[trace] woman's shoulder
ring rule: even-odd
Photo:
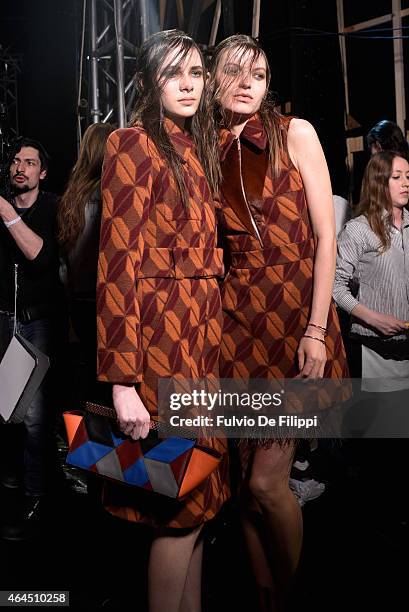
[[[369,223],[367,217],[363,214],[361,214],[349,220],[346,225],[350,228],[361,228],[363,227],[370,228]]]
[[[312,124],[306,120],[295,117],[291,117],[288,124],[287,135],[287,146],[290,157],[294,165],[298,170],[301,159],[306,160],[322,160],[322,148],[316,131]]]
[[[286,117],[286,123],[288,135],[288,140],[289,144],[295,145],[299,144],[301,145],[312,138],[317,139],[317,134],[315,129],[311,123],[307,120],[296,117]]]
[[[345,225],[339,236],[339,239],[348,240],[364,240],[366,243],[372,236],[376,236],[375,235],[369,224],[368,220],[365,215],[362,214],[349,220]]]
[[[308,164],[320,164],[320,172],[327,172],[324,159],[321,145],[315,129],[311,123],[303,119],[296,117],[287,117],[287,123],[286,136],[284,140],[288,153],[293,165],[300,174],[308,169]]]
[[[148,141],[148,135],[145,129],[141,126],[133,126],[131,127],[119,128],[113,131],[108,137],[108,141],[113,142],[123,142]]]
[[[108,146],[113,147],[115,151],[123,153],[128,153],[135,159],[142,157],[158,157],[158,151],[153,141],[149,136],[145,129],[141,126],[137,125],[132,127],[120,128],[111,133],[108,139]]]

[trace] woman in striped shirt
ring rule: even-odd
[[[393,391],[409,387],[409,340],[407,335],[409,316],[409,213],[406,207],[409,199],[409,163],[398,152],[384,151],[374,155],[369,162],[365,172],[360,199],[354,218],[347,223],[338,240],[338,254],[333,296],[338,305],[352,315],[351,336],[357,339],[362,348],[362,389],[366,391]],[[359,287],[357,295],[350,289],[352,280],[357,280]]]

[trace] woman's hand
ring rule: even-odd
[[[307,378],[314,379],[323,377],[327,357],[325,344],[312,338],[302,337],[300,341],[297,353],[298,357],[298,364],[300,371],[296,378]]]
[[[378,312],[368,308],[362,304],[357,304],[352,310],[351,314],[356,318],[360,319],[365,323],[376,330],[384,336],[392,336],[409,330],[405,322],[391,315]]]
[[[149,432],[150,416],[133,386],[126,386],[118,384],[113,384],[113,401],[120,429],[124,434],[128,435],[135,440],[147,438]]]
[[[367,322],[378,331],[382,334],[386,336],[392,336],[407,331],[408,327],[406,325],[405,321],[398,319],[392,315],[374,312]]]

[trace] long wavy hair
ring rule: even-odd
[[[171,52],[176,52],[175,56],[172,61],[172,66],[182,66],[188,56],[193,49],[197,50],[200,56],[205,80],[205,69],[203,56],[198,46],[193,39],[183,32],[178,30],[169,30],[156,33],[146,40],[140,49],[137,59],[137,68],[135,77],[136,99],[133,113],[131,117],[130,126],[139,125],[143,127],[156,146],[160,154],[166,161],[175,179],[183,204],[188,207],[188,196],[183,176],[182,166],[183,160],[173,145],[164,125],[165,113],[161,99],[161,90],[169,79],[163,70],[164,62]],[[190,132],[193,139],[198,157],[213,194],[217,192],[220,176],[220,169],[218,159],[218,147],[217,134],[213,116],[206,104],[207,98],[203,92],[198,109],[194,116],[186,122],[186,127]]]
[[[68,250],[74,246],[85,225],[85,206],[93,194],[100,186],[102,167],[107,138],[115,128],[109,123],[98,123],[90,126],[86,129],[81,143],[78,160],[71,172],[66,189],[61,199],[58,214],[58,238],[63,249]]]
[[[251,56],[251,65],[255,64],[261,56],[265,59],[266,67],[266,94],[261,103],[258,113],[268,139],[270,165],[273,178],[277,177],[280,172],[280,151],[285,147],[285,139],[281,121],[282,115],[279,111],[273,96],[269,90],[269,86],[271,78],[271,71],[266,54],[257,41],[248,35],[237,34],[227,38],[218,44],[215,50],[210,63],[210,73],[209,90],[212,97],[211,101],[216,123],[220,125],[226,123],[227,115],[220,102],[222,90],[229,87],[234,83],[236,76],[223,75],[223,80],[218,83],[218,74],[223,56],[227,54],[226,61],[242,66]]]
[[[381,252],[387,251],[391,244],[391,235],[390,230],[393,224],[393,206],[389,188],[389,182],[392,172],[393,160],[397,157],[403,157],[399,152],[391,151],[383,151],[373,155],[367,165],[365,170],[361,189],[360,200],[354,211],[354,217],[364,215],[367,219],[371,228],[381,241]]]

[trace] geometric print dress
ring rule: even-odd
[[[297,349],[309,319],[312,297],[313,266],[315,247],[301,175],[291,161],[286,147],[281,152],[281,170],[278,177],[272,181],[268,153],[267,138],[260,120],[256,116],[248,121],[238,140],[228,129],[221,130],[221,158],[223,177],[220,217],[220,228],[229,268],[221,287],[224,320],[220,367],[220,376],[228,378],[292,378],[299,373],[297,365]],[[332,301],[329,311],[326,342],[327,358],[324,377],[340,379],[348,376],[348,369],[335,306]],[[291,118],[283,117],[280,121],[285,143]]]
[[[217,381],[222,325],[221,302],[217,277],[223,274],[222,252],[217,246],[215,207],[204,173],[195,152],[192,139],[167,118],[164,124],[172,143],[182,160],[183,176],[188,196],[188,207],[183,204],[172,174],[142,127],[118,129],[108,139],[102,179],[103,204],[97,291],[98,379],[109,383],[134,384],[143,403],[152,416],[157,414],[158,378],[205,379]],[[163,529],[191,529],[214,517],[229,496],[227,448],[225,440],[212,438],[200,441],[222,453],[223,458],[217,469],[189,495],[180,501],[134,487],[128,487],[108,482],[104,484],[103,506],[111,513],[129,521],[141,522]]]

